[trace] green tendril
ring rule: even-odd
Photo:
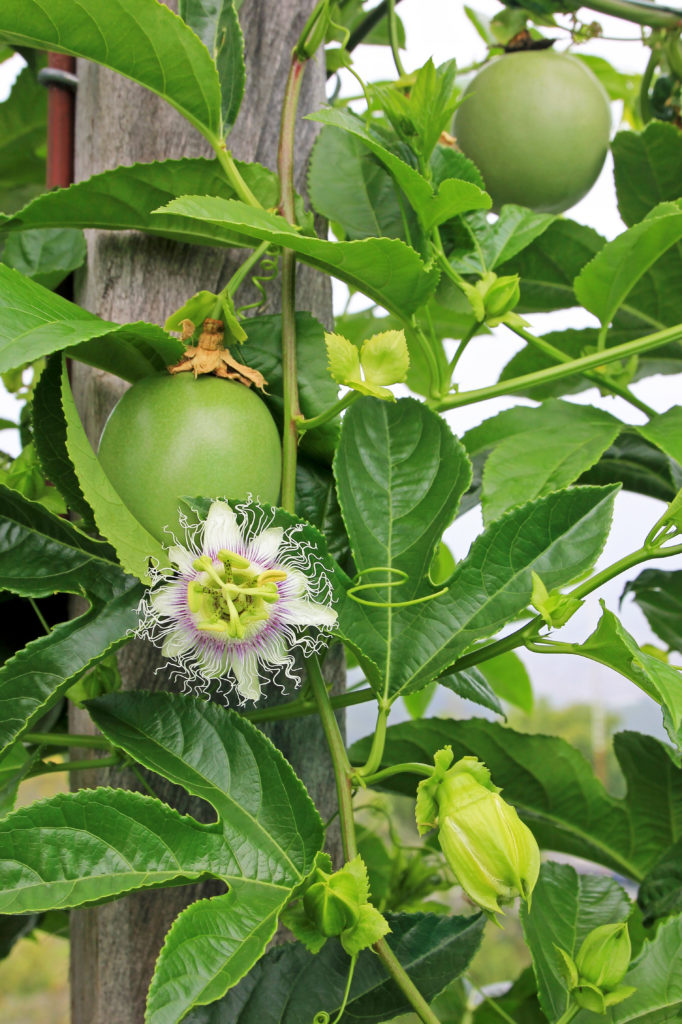
[[[371,607],[394,608],[406,607],[427,602],[446,593],[448,589],[445,587],[431,594],[401,602],[383,602],[364,599],[357,596],[360,591],[370,590],[380,586],[387,588],[402,586],[409,578],[407,573],[394,567],[384,566],[380,567],[370,567],[358,571],[357,576],[360,577],[369,573],[384,572],[402,577],[394,581],[387,580],[374,583],[355,584],[347,591],[347,595],[357,603]]]
[[[341,1006],[336,1016],[331,1024],[339,1024],[345,1010],[348,1000],[357,959],[357,955],[351,957],[351,960],[346,985]],[[330,1024],[331,1018],[329,1013],[325,1011],[319,1011],[313,1019],[313,1024]]]
[[[279,252],[272,255],[265,254],[260,263],[259,272],[251,278],[251,282],[258,292],[260,297],[257,301],[242,305],[237,308],[236,313],[239,317],[248,311],[261,309],[266,304],[268,296],[265,285],[276,279],[279,269]]]

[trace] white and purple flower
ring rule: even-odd
[[[234,510],[224,501],[213,501],[204,522],[194,526],[185,525],[185,545],[173,544],[168,555],[175,569],[153,570],[153,586],[141,601],[138,634],[159,646],[189,690],[205,690],[214,680],[236,690],[242,701],[259,699],[262,681],[299,683],[293,652],[297,647],[306,656],[323,649],[336,625],[337,615],[331,606],[333,597],[329,574],[313,543],[303,537],[304,523],[293,523],[285,527],[274,525],[277,512],[251,503],[236,505]]]

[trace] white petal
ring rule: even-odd
[[[236,679],[238,692],[243,698],[255,701],[259,699],[261,690],[258,672],[258,664],[256,656],[252,653],[241,655],[235,652],[232,659],[232,669]]]
[[[165,639],[162,648],[162,654],[168,658],[177,658],[188,651],[193,645],[194,639],[191,633],[187,631],[176,630],[168,635]]]
[[[307,597],[309,590],[309,581],[303,573],[296,569],[287,569],[288,576],[287,579],[287,592],[292,593],[299,597]]]
[[[191,551],[179,545],[174,545],[169,548],[168,553],[170,561],[177,566],[182,575],[192,575],[195,571],[193,567],[194,556]]]
[[[155,612],[164,617],[173,618],[177,618],[178,614],[178,589],[186,590],[187,584],[183,582],[165,586],[153,592],[150,597],[150,603]]]
[[[211,552],[216,553],[223,549],[236,551],[241,547],[242,541],[235,514],[227,503],[219,501],[214,501],[210,508],[204,525],[203,542],[202,546],[205,553]]]
[[[280,614],[283,621],[294,625],[302,626],[311,625],[332,628],[337,624],[337,613],[330,607],[302,598],[290,598],[282,601]]]
[[[252,540],[249,549],[251,560],[259,566],[265,568],[272,567],[275,561],[277,552],[282,542],[283,534],[283,528],[277,527],[273,527],[265,530]]]

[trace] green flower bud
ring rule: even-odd
[[[502,317],[516,306],[520,299],[519,275],[510,275],[496,278],[486,291],[485,297],[486,321]]]
[[[446,773],[436,792],[440,845],[459,883],[471,899],[492,915],[501,911],[501,904],[520,896],[529,902],[539,873],[540,853],[533,834],[519,818],[515,809],[504,801],[490,780],[488,770],[474,758],[462,758]]]
[[[321,880],[310,886],[303,896],[303,904],[306,913],[322,934],[328,937],[340,935],[344,930],[355,925],[359,919],[360,907],[360,900],[355,881],[350,875],[341,873],[329,876],[320,871]]]
[[[616,988],[624,977],[629,967],[631,956],[631,944],[626,921],[599,926],[589,933],[583,942],[577,955],[575,961],[580,979],[580,985],[587,983],[607,992]]]

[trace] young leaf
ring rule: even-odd
[[[89,667],[127,642],[138,623],[137,608],[144,589],[137,583],[119,572],[120,580],[117,587],[111,586],[109,599],[93,598],[90,609],[78,618],[61,623],[53,628],[50,633],[30,643],[0,668],[0,752],[41,718]]]
[[[286,943],[271,950],[237,987],[223,999],[209,1007],[191,1012],[183,1024],[279,1024],[310,1021],[323,1010],[333,1018],[341,1009],[350,960],[337,939],[329,939],[319,954],[313,956],[299,943]],[[482,915],[465,917],[424,914],[388,914],[391,929],[386,941],[421,993],[429,1001],[450,981],[465,971],[481,941],[483,926]],[[411,1007],[399,988],[390,980],[377,956],[368,950],[359,955],[344,1014],[346,1020],[377,1024],[409,1011]]]
[[[113,545],[124,570],[148,583],[149,559],[154,558],[161,567],[169,565],[166,553],[157,540],[143,527],[126,507],[107,477],[86,435],[72,396],[65,360],[62,370],[62,402],[66,427],[66,447],[84,496],[93,511],[95,521],[100,531]]]
[[[574,958],[587,934],[600,925],[615,923],[625,920],[630,912],[630,902],[625,891],[611,878],[577,873],[570,865],[549,862],[543,865],[533,895],[532,909],[522,906],[521,913],[525,938],[533,958],[533,966],[537,981],[540,1004],[549,1021],[556,1022],[568,1008],[568,992],[561,969],[562,964],[556,946]]]
[[[245,79],[244,42],[238,17],[233,0],[219,0],[218,4],[205,0],[179,0],[179,15],[203,42],[215,62],[220,80],[223,133],[227,134],[235,122],[242,101]]]
[[[398,314],[408,316],[426,302],[435,289],[439,276],[437,270],[427,268],[414,250],[397,239],[371,238],[350,242],[332,242],[302,234],[277,215],[250,207],[241,202],[213,197],[185,196],[163,207],[160,213],[192,219],[194,234],[201,237],[207,245],[233,245],[229,238],[237,232],[248,245],[250,239],[261,239],[293,250],[301,260],[336,277],[373,298],[377,303]]]
[[[645,219],[606,244],[594,258],[583,269],[574,282],[575,292],[580,303],[597,317],[603,326],[609,325],[626,298],[643,275],[664,253],[682,239],[682,209],[678,203],[661,203],[650,212]]]
[[[105,736],[142,764],[212,804],[218,815],[230,862],[221,876],[230,886],[229,894],[193,904],[177,918],[166,939],[148,997],[147,1018],[149,1024],[176,1024],[193,1005],[214,1002],[236,983],[262,954],[275,929],[278,915],[294,889],[312,869],[323,838],[322,824],[304,788],[282,756],[258,730],[239,715],[207,701],[166,693],[112,693],[88,703],[92,717]]]
[[[221,95],[216,68],[207,51],[194,33],[168,7],[153,0],[90,0],[86,11],[74,7],[69,0],[4,0],[0,14],[0,37],[14,45],[54,51],[92,60],[132,79],[164,98],[210,140],[219,139],[221,134]]]
[[[157,371],[177,359],[183,348],[156,326],[144,323],[120,325],[103,320],[0,263],[0,373],[58,351],[66,350],[69,355],[130,380],[135,380]]]
[[[105,230],[135,230],[190,243],[203,242],[192,234],[192,222],[151,212],[179,195],[194,194],[220,196],[227,199],[236,197],[216,160],[201,158],[184,158],[120,167],[96,175],[63,189],[57,189],[40,196],[11,217],[0,215],[0,229],[7,231],[62,227],[99,228]],[[260,164],[236,162],[237,168],[248,186],[266,208],[277,206],[279,187],[277,176]],[[233,238],[233,245],[244,244],[239,239]]]

